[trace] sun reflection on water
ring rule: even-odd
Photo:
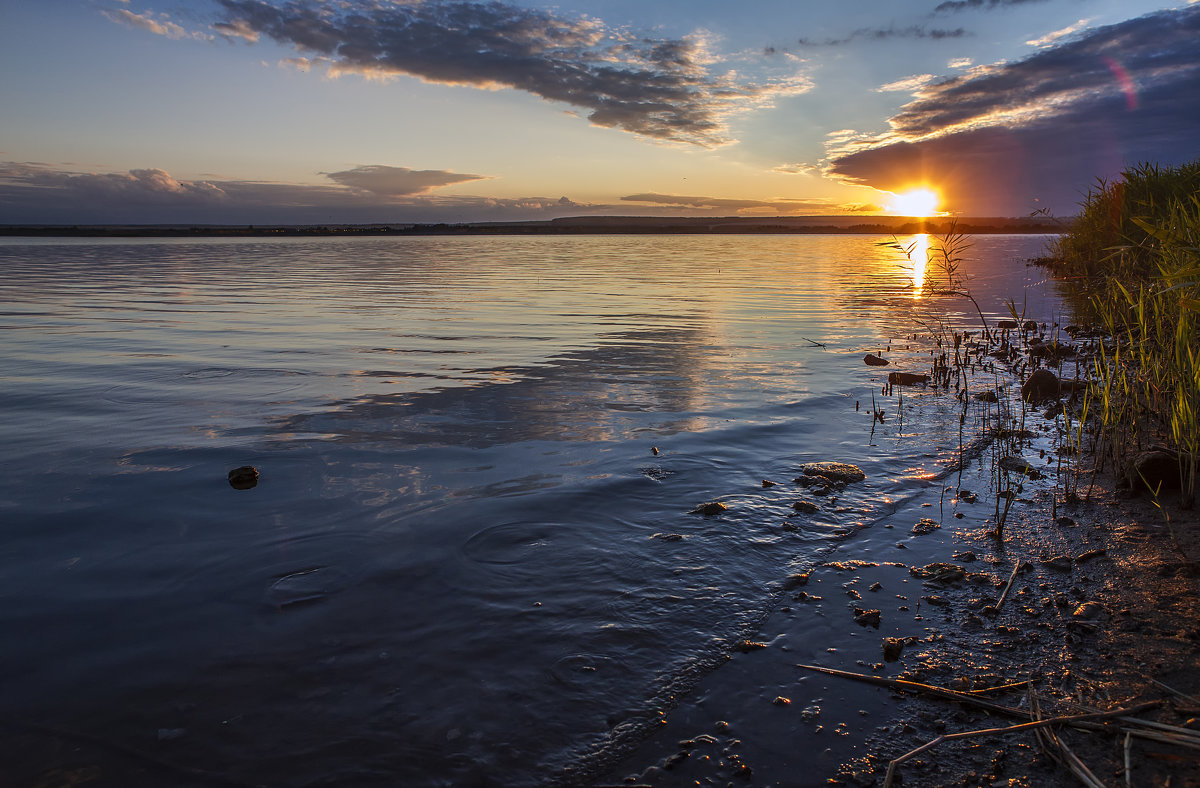
[[[925,278],[925,273],[928,262],[929,240],[929,234],[923,233],[915,235],[906,248],[910,250],[908,255],[912,266],[913,288],[913,298],[920,298]]]

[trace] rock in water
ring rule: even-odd
[[[228,472],[228,482],[234,489],[241,490],[247,490],[256,486],[259,478],[259,473],[257,469],[252,466],[242,466]]]
[[[793,509],[798,512],[809,514],[816,513],[820,508],[814,503],[810,501],[801,499],[794,502],[793,505]]]
[[[859,467],[851,464],[834,462],[816,462],[803,464],[800,471],[808,476],[820,476],[835,482],[852,483],[864,480],[866,475]]]
[[[921,384],[927,384],[929,381],[929,375],[901,372],[891,372],[888,377],[889,384],[903,386]]]
[[[881,619],[881,611],[877,609],[865,610],[858,608],[854,608],[854,620],[858,623],[864,626],[872,626],[877,629],[880,627]]]
[[[887,637],[882,640],[882,648],[884,660],[888,662],[893,662],[898,660],[905,646],[905,642],[902,638]]]
[[[864,358],[865,365],[874,366],[885,366],[891,364],[888,360],[873,354],[868,354]]]
[[[1060,390],[1060,383],[1058,377],[1051,371],[1044,369],[1038,369],[1033,372],[1022,386],[1021,391],[1022,399],[1028,402],[1035,403],[1058,398]]]
[[[705,516],[715,516],[727,511],[728,507],[722,503],[718,502],[709,502],[700,505],[690,513],[701,514]]]

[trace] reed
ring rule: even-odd
[[[1052,245],[1054,271],[1068,280],[1077,308],[1101,326],[1108,340],[1099,342],[1084,406],[1095,416],[1092,432],[1097,464],[1112,463],[1114,471],[1136,483],[1133,459],[1139,450],[1164,445],[1179,458],[1182,505],[1194,505],[1197,467],[1200,462],[1200,160],[1176,168],[1146,164],[1127,170],[1119,181],[1099,183],[1082,203],[1080,215],[1071,228]]]

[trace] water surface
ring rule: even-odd
[[[812,564],[832,544],[875,522],[922,477],[949,461],[959,445],[953,396],[913,390],[904,423],[871,429],[868,404],[887,373],[863,366],[863,353],[885,351],[899,369],[927,370],[927,336],[941,325],[973,329],[979,322],[969,301],[929,296],[940,274],[917,271],[871,236],[0,240],[0,545],[0,625],[10,636],[0,654],[4,714],[95,733],[172,760],[271,785],[533,785],[580,778],[636,739],[770,610],[787,575]],[[1007,297],[1036,318],[1053,317],[1059,301],[1023,261],[1042,252],[1043,237],[986,236],[976,239],[963,270],[985,313],[1003,316]],[[798,464],[819,460],[854,461],[869,477],[787,531]],[[257,488],[233,490],[225,473],[247,463],[262,472]],[[730,511],[710,519],[688,512],[718,498]]]

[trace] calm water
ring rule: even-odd
[[[913,392],[906,421],[870,433],[869,400],[887,374],[862,365],[862,354],[891,346],[894,368],[924,371],[929,360],[910,339],[942,319],[971,328],[978,322],[968,302],[928,298],[898,255],[865,236],[751,236],[74,241],[0,239],[0,623],[3,714],[98,734],[175,761],[273,785],[536,785],[582,775],[633,741],[770,609],[785,576],[811,564],[840,538],[885,516],[921,475],[944,466],[958,442],[951,396]],[[1004,315],[1003,298],[1014,297],[1035,317],[1054,316],[1057,301],[1024,260],[1042,252],[1045,237],[976,237],[967,271],[985,312]],[[857,462],[870,478],[785,532],[799,463],[817,460]],[[225,473],[248,463],[262,472],[256,489],[234,491]],[[688,511],[715,498],[731,507],[725,516],[705,519]]]

